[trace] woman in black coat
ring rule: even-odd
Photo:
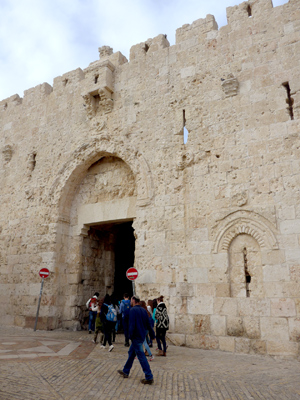
[[[156,326],[156,338],[158,346],[158,356],[166,356],[166,351],[167,347],[166,342],[166,332],[169,328],[169,319],[166,306],[164,302],[163,301],[164,296],[160,296],[157,300],[158,303],[155,314]],[[161,342],[163,346],[163,350],[161,344]]]

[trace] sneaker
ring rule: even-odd
[[[107,351],[111,352],[113,350],[114,346],[112,344],[110,347],[109,345],[109,350]]]
[[[142,378],[141,383],[145,384],[149,384],[150,385],[154,383],[154,379],[148,379],[150,380],[144,379],[143,380]]]
[[[92,343],[96,344],[96,342],[93,338]]]
[[[117,372],[122,376],[124,377],[122,378],[128,378],[128,375],[123,372],[122,370],[118,370]]]
[[[107,346],[101,345],[100,348],[105,348]]]
[[[148,361],[152,361],[154,358],[154,356],[152,354],[148,359]]]

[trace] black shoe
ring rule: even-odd
[[[89,330],[89,334],[93,333],[91,332],[93,331]]]
[[[144,379],[143,380],[142,378],[141,383],[145,384],[149,384],[150,385],[154,383],[154,379],[148,379],[150,380]]]
[[[123,346],[128,347],[130,346],[129,343],[124,343],[126,344]]]
[[[128,375],[123,372],[122,370],[118,370],[117,372],[122,376],[124,377],[122,378],[128,378]]]

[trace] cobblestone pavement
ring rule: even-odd
[[[232,400],[270,399],[277,400],[300,399],[300,363],[295,360],[277,360],[267,357],[247,355],[237,355],[216,351],[209,351],[179,347],[169,346],[167,358],[157,357],[150,363],[154,377],[154,385],[142,385],[139,380],[144,377],[139,362],[135,361],[129,379],[124,379],[117,374],[117,370],[122,368],[127,358],[127,349],[123,345],[123,335],[118,335],[114,350],[110,353],[91,342],[92,336],[86,332],[50,331],[36,331],[1,327],[0,332],[0,400],[12,400],[16,399],[29,400],[79,400],[102,399],[113,400],[132,399],[179,400],[183,399],[198,400]]]

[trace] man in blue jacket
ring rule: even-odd
[[[128,358],[122,370],[118,370],[118,373],[124,377],[124,378],[128,378],[132,365],[136,355],[145,374],[145,379],[140,380],[144,384],[151,384],[154,382],[152,373],[149,364],[145,355],[143,347],[143,343],[145,340],[147,331],[149,331],[151,339],[155,339],[155,334],[150,324],[147,311],[139,305],[140,299],[136,296],[131,297],[131,304],[132,308],[130,309],[129,318],[129,337],[131,341],[131,345],[128,352]]]
[[[128,347],[129,347],[129,315],[131,307],[131,302],[127,293],[125,293],[124,296],[124,300],[121,301],[120,308],[120,312],[122,316],[122,322],[125,338],[125,346]]]

